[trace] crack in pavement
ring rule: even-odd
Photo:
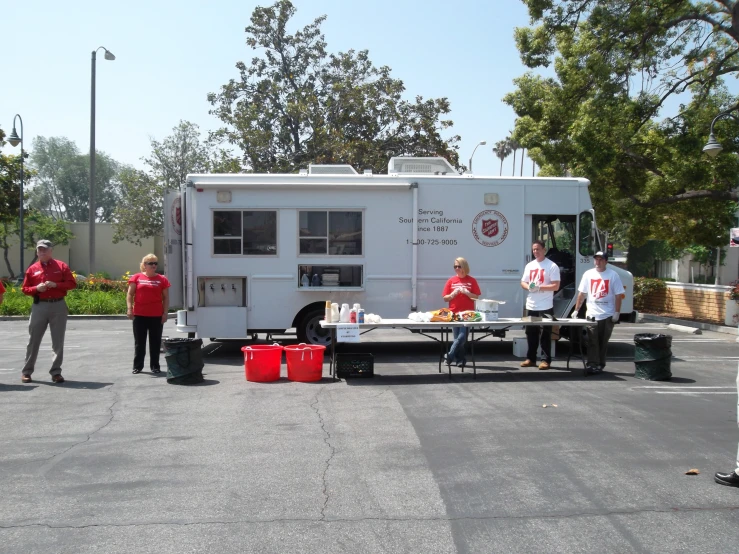
[[[322,476],[322,482],[323,486],[322,493],[324,497],[324,501],[320,511],[321,515],[320,520],[326,520],[325,512],[327,508],[329,500],[327,480],[327,473],[330,467],[333,458],[335,454],[335,449],[330,441],[331,437],[326,428],[320,411],[318,408],[318,398],[325,388],[325,385],[317,392],[310,405],[310,406],[315,412],[319,420],[319,423],[324,435],[323,439],[329,449],[330,453],[325,463],[325,467]]]
[[[114,400],[112,404],[107,409],[110,415],[109,419],[99,427],[88,434],[87,434],[85,439],[75,443],[62,451],[45,458],[31,460],[20,465],[21,468],[33,463],[43,462],[46,464],[40,468],[41,475],[45,475],[53,466],[57,458],[67,453],[76,447],[87,442],[97,433],[108,426],[113,420],[115,415],[113,409],[119,400],[117,393],[113,391],[114,384],[107,390],[113,394]]]
[[[723,507],[676,507],[627,510],[618,510],[603,512],[582,512],[567,514],[543,514],[521,515],[444,517],[374,517],[336,518],[326,519],[322,513],[322,518],[280,518],[255,520],[249,519],[217,520],[210,520],[183,522],[174,521],[164,522],[127,523],[120,524],[106,523],[75,525],[54,525],[46,523],[33,523],[17,525],[0,525],[0,530],[42,527],[50,529],[78,529],[111,527],[116,528],[160,526],[177,526],[182,527],[204,525],[266,524],[275,523],[347,523],[380,522],[386,523],[399,522],[421,523],[426,522],[450,522],[512,520],[560,519],[642,515],[646,513],[711,512],[734,511],[739,510],[739,506],[727,506]]]

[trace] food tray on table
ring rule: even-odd
[[[336,377],[340,378],[365,377],[373,377],[374,373],[374,358],[373,354],[355,353],[347,353],[343,354],[336,354]]]

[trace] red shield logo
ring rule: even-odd
[[[499,220],[487,219],[483,219],[481,229],[482,234],[488,237],[493,237],[497,235],[499,231]]]

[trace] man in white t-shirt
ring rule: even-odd
[[[586,365],[586,374],[592,374],[601,373],[605,365],[607,346],[615,323],[619,320],[621,304],[624,297],[625,290],[618,274],[607,266],[608,255],[599,250],[594,256],[595,268],[584,273],[579,286],[575,309],[572,313],[572,318],[576,318],[582,303],[586,300],[586,317],[592,321],[596,321],[597,325],[588,327],[587,331],[588,343],[588,361]]]
[[[553,262],[545,257],[546,249],[544,243],[540,240],[535,240],[532,245],[532,252],[535,259],[526,265],[520,286],[528,292],[526,303],[526,308],[530,316],[553,315],[553,297],[560,284],[560,272],[558,266]],[[540,371],[550,369],[551,361],[551,326],[539,326],[527,325],[526,329],[527,345],[527,353],[525,361],[520,363],[520,367],[530,367],[536,365],[537,350],[540,344],[544,357],[539,366]]]

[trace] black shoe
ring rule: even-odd
[[[137,374],[142,372],[142,368],[136,369],[138,368],[134,368],[132,371],[133,374]]]
[[[593,364],[588,364],[586,365],[585,374],[588,375],[593,375],[602,373],[602,369],[600,369],[597,365]]]
[[[739,475],[734,471],[730,471],[732,472],[726,473],[717,472],[714,477],[715,482],[727,486],[739,487]]]
[[[152,373],[157,374],[161,373],[161,369],[159,368],[153,368],[151,369]]]

